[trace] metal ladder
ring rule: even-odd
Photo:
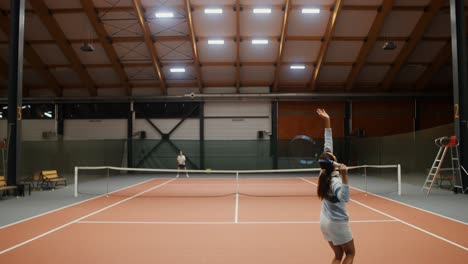
[[[434,184],[436,184],[441,187],[443,181],[449,181],[451,189],[452,187],[455,193],[459,188],[463,192],[461,181],[461,172],[458,147],[458,142],[456,136],[449,137],[443,137],[435,139],[435,143],[439,148],[438,152],[430,170],[423,186],[422,191],[427,190],[426,196],[428,196]],[[445,156],[446,156],[448,149],[450,149],[451,159],[451,168],[442,168]],[[451,177],[442,177],[440,174],[441,171],[452,171]],[[439,179],[439,182],[436,180]]]

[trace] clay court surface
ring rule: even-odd
[[[320,202],[315,196],[261,197],[242,195],[201,195],[211,190],[223,188],[223,180],[191,179],[154,179],[123,190],[108,197],[103,196],[92,199],[5,227],[0,229],[0,263],[114,263],[292,263],[329,263],[332,258],[332,252],[322,237],[319,226]],[[465,263],[468,258],[468,228],[467,224],[439,216],[354,189],[348,207],[351,227],[355,241],[357,254],[354,263]],[[315,193],[316,178],[298,178],[287,180],[295,182],[289,188],[310,188],[311,194]],[[200,195],[173,195],[180,186],[200,188]],[[250,181],[274,188],[276,184],[269,179],[244,179],[246,186]],[[165,192],[172,195],[156,196]]]

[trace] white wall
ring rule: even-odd
[[[22,120],[22,140],[27,141],[34,141],[43,140],[42,135],[43,132],[56,132],[56,127],[55,120]],[[7,138],[7,130],[8,124],[7,120],[0,120],[0,139]]]
[[[43,132],[56,132],[56,125],[55,120],[22,120],[22,140],[27,141],[34,141],[43,140],[42,136]]]
[[[270,102],[205,102],[205,140],[256,140],[258,131],[266,131],[271,132],[271,106]]]
[[[205,102],[205,140],[256,140],[258,131],[266,131],[271,132],[271,106],[270,102],[251,102],[236,101],[232,102]],[[127,119],[104,119],[100,120],[64,120],[64,140],[70,140],[115,139],[125,139],[127,136]],[[51,131],[56,132],[56,125],[54,120],[22,120],[23,132],[23,140],[28,141],[44,140],[42,137],[42,132]],[[199,118],[188,118],[171,134],[171,139],[178,140],[197,140],[200,138],[199,131]],[[136,119],[133,128],[134,132],[141,131],[146,131],[146,135],[148,139],[160,139],[161,137],[149,123],[144,119]],[[176,118],[174,119],[150,119],[163,133],[169,133],[182,118]],[[0,139],[7,137],[7,120],[0,120]]]
[[[199,118],[191,118],[185,120],[170,136],[171,139],[178,140],[197,140],[200,138],[199,133]],[[161,139],[161,137],[157,131],[144,119],[136,119],[133,129],[134,132],[142,131],[146,131],[146,139]],[[163,133],[168,133],[181,121],[181,117],[176,119],[150,119]]]

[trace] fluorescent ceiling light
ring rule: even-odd
[[[183,73],[185,72],[185,68],[172,68],[171,67],[170,72],[175,73]]]
[[[291,64],[290,69],[302,69],[300,70],[305,69],[305,65],[299,65],[295,64],[297,65],[292,65]]]
[[[218,45],[222,45],[224,44],[224,40],[222,39],[210,39],[212,40],[208,40],[208,44]]]
[[[8,109],[8,106],[4,106],[3,109]]]
[[[302,11],[302,13],[307,14],[318,14],[320,13],[320,9],[316,8],[303,8]]]
[[[268,39],[253,39],[252,42],[252,44],[264,44],[262,45],[268,44]]]
[[[224,11],[220,8],[208,8],[204,10],[204,13],[207,14],[222,14],[223,12]]]
[[[49,112],[44,112],[44,115],[50,118],[52,118],[52,114]]]
[[[158,18],[170,18],[174,17],[174,13],[172,12],[159,12],[155,13],[155,16]]]
[[[262,14],[267,14],[271,13],[271,9],[269,8],[255,8],[254,10],[253,8],[253,13]]]

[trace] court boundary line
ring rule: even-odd
[[[415,209],[431,214],[444,218],[448,220],[453,220],[451,221],[457,222],[461,224],[468,225],[468,223],[462,222],[464,221],[459,220],[446,216],[420,208],[403,202],[399,201],[386,197],[376,194],[369,192],[366,193],[386,200],[393,202],[410,207],[411,208]],[[364,192],[366,191],[356,187],[350,187],[352,188],[359,191]]]
[[[177,178],[174,178],[159,184],[151,188],[146,190],[127,198],[114,203],[98,210],[81,217],[57,227],[39,235],[10,247],[1,251],[0,250],[0,255],[10,251],[27,244],[36,240],[43,237],[55,232],[73,224],[81,220],[99,213],[115,206],[123,203],[136,197],[140,195],[158,188],[165,185],[170,182],[175,180]]]
[[[460,220],[456,219],[443,215],[415,206],[399,201],[395,200],[391,198],[385,197],[378,194],[373,193],[356,187],[354,187],[351,185],[349,185],[351,188],[359,191],[365,194],[373,195],[374,196],[393,202],[409,207],[415,209],[434,215],[444,218],[448,220],[453,220],[451,221],[457,222],[461,224],[468,225],[468,222],[464,222]],[[309,177],[312,178],[319,178],[317,177]],[[302,177],[302,179],[307,179],[304,177]]]
[[[246,225],[253,224],[263,224],[267,225],[272,224],[320,224],[320,221],[251,221],[239,222],[225,221],[227,222],[219,221],[158,221],[85,221],[77,221],[76,224],[136,224],[159,225],[172,225],[170,224],[179,225],[211,225],[209,224],[218,225],[223,225],[242,224]],[[386,219],[388,220],[360,220],[348,221],[351,223],[379,223],[396,222],[400,222],[396,220]]]
[[[101,198],[110,194],[124,190],[128,188],[132,188],[138,185],[146,183],[156,179],[152,178],[154,179],[149,179],[142,182],[131,185],[114,191],[108,194],[104,194],[100,195],[81,201],[74,203],[58,208],[33,216],[11,223],[0,227],[0,230],[14,225],[19,224],[26,221],[52,213],[69,208],[70,207],[96,199]]]
[[[353,199],[350,199],[350,201],[357,203],[357,204],[376,212],[395,220],[396,220],[401,223],[427,234],[433,237],[453,245],[454,246],[458,247],[468,252],[468,248],[454,242],[445,238],[430,232],[426,230],[415,225],[409,223],[391,215],[374,208],[365,204],[361,202],[359,202]],[[312,184],[316,186],[318,186],[317,184],[303,178],[303,180]],[[350,187],[354,189],[356,188],[352,187]]]

